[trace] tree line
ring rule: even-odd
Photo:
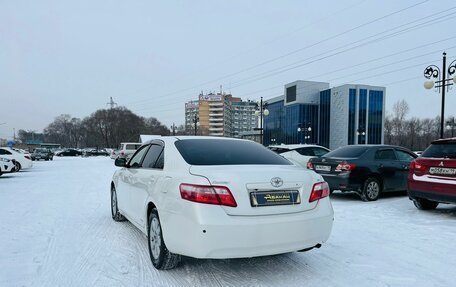
[[[164,125],[157,119],[153,117],[146,118],[137,115],[125,107],[118,107],[110,109],[101,109],[82,119],[63,114],[59,116],[43,130],[43,133],[36,133],[32,131],[18,130],[18,138],[23,142],[34,140],[60,144],[65,147],[76,147],[80,148],[89,147],[99,147],[114,148],[118,147],[121,142],[138,142],[140,134],[149,134],[166,136],[171,134],[170,129]],[[182,128],[181,126],[177,133],[181,132]]]
[[[385,144],[389,144],[402,146],[414,151],[423,150],[427,148],[433,140],[440,138],[440,116],[433,118],[420,118],[414,117],[408,118],[409,106],[405,100],[400,100],[394,104],[392,112],[386,115],[385,119],[384,140]],[[445,119],[445,126],[444,137],[449,137],[456,136],[456,127],[451,119],[455,117],[449,117]]]

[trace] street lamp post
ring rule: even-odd
[[[447,124],[447,128],[451,130],[451,137],[454,137],[454,131],[456,127],[456,121],[455,117],[451,117],[446,123]]]
[[[297,130],[299,134],[299,132],[304,132],[305,145],[306,144],[307,144],[311,137],[312,128],[310,123],[308,123],[306,127],[303,128],[301,124],[300,123]]]
[[[259,127],[260,133],[260,143],[263,144],[264,130],[263,125],[263,121],[264,117],[269,115],[269,111],[267,108],[267,103],[263,103],[263,97],[261,97],[259,105],[257,103],[257,110],[255,111],[255,115],[256,117],[260,116],[260,129]]]
[[[193,121],[194,129],[194,134],[196,137],[197,133],[197,128],[199,124],[199,119],[197,115],[195,114]]]
[[[366,133],[364,128],[361,127],[357,129],[357,133],[358,139],[360,135],[361,136],[360,140],[365,142],[363,143],[366,144],[366,140],[365,137]],[[359,141],[358,144],[360,144]]]
[[[445,99],[445,94],[449,87],[455,83],[456,83],[456,75],[452,77],[456,72],[456,59],[451,63],[447,70],[446,63],[446,52],[443,52],[442,71],[438,66],[434,65],[429,65],[424,71],[424,77],[429,80],[424,82],[424,86],[426,89],[430,89],[434,87],[438,89],[442,96],[441,111],[440,135],[440,139],[444,137],[444,121]],[[448,72],[448,79],[446,73]]]

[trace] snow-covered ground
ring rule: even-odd
[[[328,242],[319,249],[304,253],[295,253],[257,258],[229,260],[201,260],[186,258],[178,269],[167,271],[156,271],[149,260],[146,237],[129,222],[119,223],[112,221],[110,213],[109,183],[115,168],[110,158],[56,158],[51,162],[35,162],[33,169],[0,177],[0,286],[455,286],[454,273],[456,269],[456,206],[442,205],[435,211],[427,212],[418,211],[403,194],[388,195],[373,203],[363,203],[355,195],[335,193],[332,197],[336,216],[333,232]]]

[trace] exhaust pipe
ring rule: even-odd
[[[307,248],[300,250],[296,251],[299,252],[304,252],[309,251],[315,248],[320,248],[322,245],[319,243],[317,244],[313,247]]]

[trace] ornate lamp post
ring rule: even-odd
[[[446,63],[446,52],[444,52],[443,55],[442,71],[438,66],[434,65],[429,65],[424,71],[424,77],[429,80],[424,82],[424,87],[427,89],[431,89],[434,87],[438,89],[442,96],[441,111],[440,137],[440,138],[444,138],[444,121],[445,99],[445,93],[449,88],[452,84],[456,83],[456,75],[452,77],[456,72],[456,59],[451,63],[447,70]],[[449,76],[447,79],[447,71]]]
[[[263,121],[264,117],[269,115],[269,111],[267,108],[267,103],[263,103],[263,98],[262,96],[259,104],[257,104],[257,109],[255,112],[255,116],[258,117],[259,115],[260,119],[260,128],[253,129],[256,130],[260,130],[260,143],[263,144],[264,130],[263,125]]]

